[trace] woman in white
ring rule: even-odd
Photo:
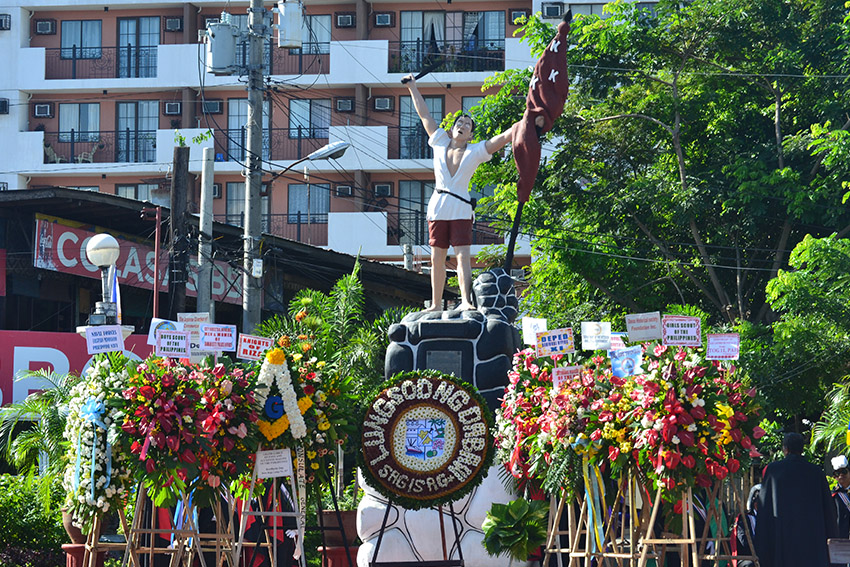
[[[474,123],[470,117],[461,114],[455,121],[449,134],[441,128],[431,115],[412,74],[405,78],[415,108],[429,137],[429,144],[434,152],[435,188],[428,205],[429,243],[431,247],[431,268],[432,302],[429,311],[441,310],[446,273],[445,263],[449,245],[453,246],[457,257],[459,283],[461,294],[460,310],[474,310],[471,298],[471,268],[470,247],[472,240],[472,226],[473,212],[469,190],[470,179],[478,166],[489,160],[492,154],[505,146],[511,139],[511,129],[482,142],[469,143],[473,137]]]

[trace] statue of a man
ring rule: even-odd
[[[479,165],[489,160],[492,154],[501,149],[511,140],[511,128],[483,142],[469,143],[473,137],[474,123],[469,116],[461,115],[455,120],[450,133],[441,128],[431,115],[426,103],[418,89],[414,75],[408,75],[403,81],[409,89],[414,106],[429,137],[428,142],[434,152],[435,187],[428,204],[427,215],[431,253],[432,304],[428,311],[441,310],[446,274],[445,263],[449,246],[453,246],[457,260],[461,302],[458,308],[462,310],[475,310],[471,298],[471,268],[470,247],[472,240],[473,209],[469,191],[471,177]]]

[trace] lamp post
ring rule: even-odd
[[[86,254],[89,261],[101,269],[102,289],[102,301],[96,302],[95,311],[90,317],[89,324],[95,325],[117,324],[117,305],[111,301],[111,287],[109,279],[109,270],[116,262],[120,253],[120,247],[118,241],[109,234],[102,233],[90,238],[86,246]]]
[[[256,243],[260,236],[260,217],[259,186],[255,191],[246,187],[243,254],[243,320],[242,333],[249,333],[259,324],[261,315],[260,294],[262,287],[261,277],[254,277],[253,272]],[[283,168],[272,177],[272,182],[285,173],[302,162],[329,159],[337,159],[343,155],[351,143],[340,141],[335,141],[321,148]],[[249,161],[249,165],[257,163],[260,159]],[[249,186],[251,180],[249,175]]]

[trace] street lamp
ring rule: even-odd
[[[116,262],[120,253],[120,247],[118,241],[109,234],[102,233],[90,238],[86,246],[86,254],[89,261],[101,269],[102,289],[102,301],[96,302],[95,311],[90,317],[89,324],[94,325],[117,324],[117,305],[111,301],[111,287],[109,279],[109,270]]]
[[[254,276],[255,243],[260,238],[260,206],[259,199],[252,200],[251,196],[255,193],[254,188],[246,188],[246,193],[243,253],[243,333],[249,333],[259,324],[261,316],[260,293],[261,286],[255,281],[260,278]],[[274,175],[271,182],[302,162],[329,159],[339,159],[351,144],[349,142],[335,141],[324,146],[306,156],[295,161]],[[259,195],[259,186],[255,191]],[[280,167],[273,163],[272,167]]]

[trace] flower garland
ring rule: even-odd
[[[286,354],[281,348],[274,348],[267,353],[259,373],[258,386],[263,389],[258,392],[258,400],[264,407],[265,415],[274,421],[261,420],[259,424],[260,430],[269,441],[279,437],[288,427],[294,440],[302,439],[307,435],[307,429],[303,415],[312,405],[312,400],[306,397],[298,399],[292,383],[291,376],[286,360]],[[272,394],[273,384],[277,390],[277,395]]]
[[[88,533],[95,516],[105,513],[125,500],[131,488],[131,473],[127,456],[114,448],[118,441],[123,412],[116,406],[120,405],[120,392],[127,383],[128,375],[126,369],[127,359],[120,355],[99,355],[86,372],[84,380],[71,389],[64,437],[69,441],[68,462],[63,477],[63,487],[66,493],[65,505],[72,514],[74,523]]]

